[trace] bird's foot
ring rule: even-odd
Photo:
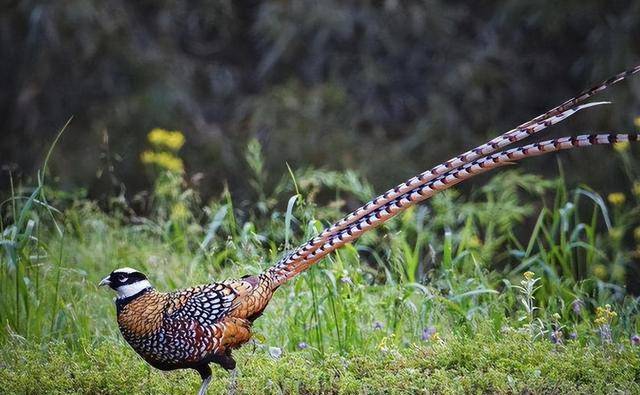
[[[236,388],[238,371],[236,367],[234,369],[230,371],[230,380],[227,393],[229,395],[236,395]]]
[[[208,377],[204,379],[198,393],[198,395],[206,395],[207,389],[212,379],[212,377],[210,374]]]

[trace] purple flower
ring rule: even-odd
[[[576,340],[578,336],[577,333],[578,332],[571,332],[569,335],[569,339],[574,340]]]
[[[561,344],[563,343],[562,339],[563,335],[562,331],[558,330],[553,330],[550,335],[550,339],[553,344]]]
[[[640,335],[636,334],[635,334],[631,336],[630,340],[632,345],[635,346],[640,346]]]
[[[579,299],[575,299],[571,304],[571,306],[572,310],[575,315],[580,315],[581,312],[584,306],[584,302],[583,301]]]
[[[422,333],[421,338],[423,341],[427,341],[431,339],[433,335],[437,332],[437,330],[434,326],[430,326],[428,327],[423,329]]]
[[[341,277],[340,280],[342,283],[350,284],[354,284],[353,283],[350,277],[346,276],[343,277]]]
[[[607,324],[605,324],[600,326],[598,330],[599,334],[600,337],[603,343],[607,343],[608,344],[612,343],[612,334],[610,326]]]
[[[376,330],[382,330],[384,328],[384,324],[378,321],[375,321],[373,325],[373,329]]]
[[[298,344],[298,348],[302,350],[308,348],[308,344],[305,342],[301,342],[299,343]]]

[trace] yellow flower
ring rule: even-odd
[[[628,141],[624,141],[622,142],[618,142],[613,144],[613,147],[616,151],[621,152],[627,151],[629,148],[630,144]]]
[[[164,152],[156,153],[156,159],[155,163],[159,166],[167,170],[174,172],[182,172],[184,168],[183,161],[179,158],[169,153]]]
[[[153,164],[155,161],[155,153],[151,151],[143,151],[141,154],[141,159],[142,163],[147,164]]]
[[[638,117],[635,117],[634,121],[634,125],[638,128],[640,128],[640,116],[636,116]]]
[[[610,193],[608,196],[608,201],[613,205],[622,205],[626,201],[626,197],[624,193],[618,192],[614,192],[616,193]]]
[[[596,318],[593,322],[597,325],[600,326],[611,323],[613,319],[617,317],[617,313],[611,309],[611,305],[607,304],[603,307],[596,307]]]
[[[154,164],[169,171],[176,172],[183,172],[184,166],[182,160],[170,153],[162,152],[144,151],[141,155],[141,161],[145,164]]]
[[[531,271],[528,271],[523,274],[524,278],[528,281],[530,281],[534,278],[535,274],[535,273]]]
[[[594,323],[599,326],[605,325],[607,322],[606,318],[602,317],[599,317],[594,320]]]
[[[606,279],[608,272],[606,266],[602,264],[598,264],[593,267],[593,273],[598,279],[602,280]]]
[[[179,203],[174,204],[171,210],[171,218],[174,220],[183,220],[189,217],[189,212],[187,208],[184,204],[179,202]]]
[[[185,142],[185,138],[183,134],[179,131],[168,131],[164,129],[159,128],[155,128],[149,132],[147,137],[149,142],[153,145],[156,146],[169,148],[170,150],[177,151],[183,146]]]

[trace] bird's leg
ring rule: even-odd
[[[223,354],[218,356],[217,362],[226,370],[230,373],[230,380],[228,388],[228,395],[236,395],[236,381],[237,373],[236,362],[233,358],[231,354],[231,349],[227,349]]]
[[[199,390],[198,395],[206,395],[206,392],[209,385],[211,381],[212,377],[211,375],[202,381],[202,382],[201,386]]]
[[[205,395],[212,378],[212,372],[210,368],[207,363],[207,365],[202,365],[201,367],[197,368],[197,370],[203,380],[201,386],[199,390],[198,395]]]
[[[236,395],[236,381],[238,372],[238,368],[235,368],[230,371],[230,380],[228,390],[228,395]]]

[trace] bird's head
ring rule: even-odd
[[[152,286],[143,273],[131,268],[119,268],[110,273],[110,275],[101,280],[98,286],[108,286],[117,292],[118,299],[128,298],[137,294],[147,289],[152,288]]]

